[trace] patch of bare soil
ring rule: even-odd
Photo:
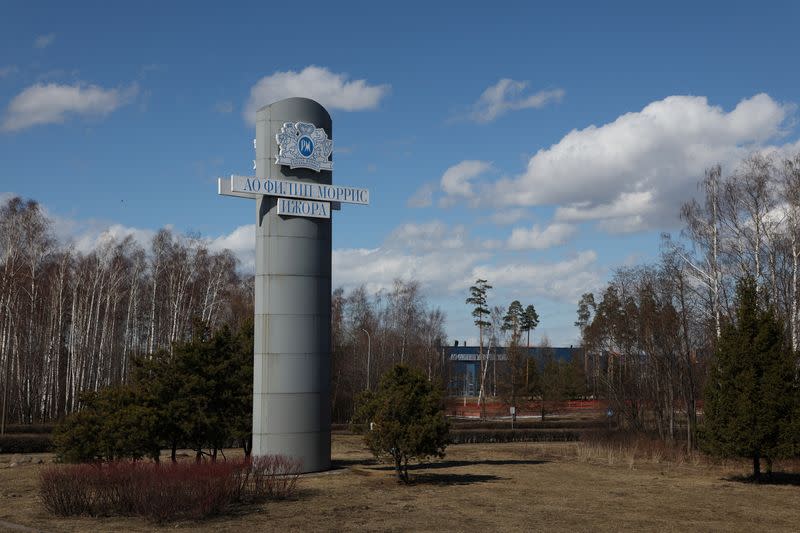
[[[8,456],[0,456],[0,531],[13,531],[11,524],[43,531],[221,531],[225,532],[260,531],[602,531],[797,531],[800,520],[800,487],[792,483],[765,485],[736,482],[733,476],[744,471],[690,464],[616,463],[580,459],[573,443],[540,444],[536,443],[483,444],[451,446],[444,460],[414,468],[415,483],[408,486],[397,483],[389,466],[374,462],[358,436],[337,434],[333,438],[334,471],[303,476],[296,499],[236,509],[234,513],[203,522],[183,522],[160,527],[135,518],[60,518],[49,515],[37,499],[37,475],[42,465],[24,463],[8,469]]]

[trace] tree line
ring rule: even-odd
[[[446,344],[445,315],[439,308],[430,305],[418,281],[396,279],[391,288],[371,293],[363,285],[348,291],[338,287],[332,294],[332,395],[331,399],[333,421],[348,422],[354,414],[356,396],[364,391],[376,389],[380,377],[398,364],[418,368],[429,381],[440,386],[445,382],[447,365],[444,349]]]
[[[130,382],[133,359],[163,351],[171,355],[174,345],[192,340],[200,323],[214,332],[225,326],[236,332],[253,316],[253,276],[239,271],[236,259],[229,250],[212,251],[198,235],[179,235],[168,229],[160,229],[145,248],[130,237],[118,239],[104,234],[90,252],[75,251],[73,243],[56,239],[53,223],[35,201],[12,198],[0,207],[0,362],[2,423],[38,423],[58,419],[77,409],[81,392]],[[337,287],[332,299],[332,407],[335,421],[348,421],[353,414],[355,394],[377,387],[378,378],[396,363],[419,367],[431,381],[444,379],[445,314],[429,305],[418,281],[396,280],[391,288],[370,294],[364,286],[348,291]]]
[[[56,419],[76,409],[81,391],[93,391],[129,380],[133,358],[162,350],[171,351],[174,344],[191,339],[199,322],[215,330],[226,324],[235,329],[252,316],[253,300],[252,277],[237,273],[237,262],[231,251],[212,252],[204,240],[195,235],[179,235],[168,229],[159,230],[145,249],[131,237],[119,239],[104,234],[95,248],[87,253],[76,251],[73,244],[55,238],[53,223],[35,201],[12,198],[0,206],[0,373],[2,384],[2,423],[33,423]]]
[[[722,332],[741,321],[738,313],[737,285],[750,278],[758,305],[773,312],[785,342],[783,348],[797,362],[800,315],[798,276],[800,269],[800,154],[790,157],[760,153],[749,156],[727,175],[719,165],[708,169],[699,184],[702,199],[687,201],[679,210],[684,226],[679,239],[663,233],[658,262],[619,269],[599,295],[585,293],[579,302],[576,326],[580,328],[584,347],[591,356],[589,385],[594,395],[608,397],[616,408],[622,424],[631,428],[658,432],[665,439],[685,438],[689,450],[697,445],[698,416],[709,380],[726,354],[720,353]]]

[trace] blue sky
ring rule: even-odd
[[[8,2],[0,18],[0,192],[38,199],[79,249],[88,250],[105,233],[134,235],[144,243],[159,226],[199,232],[214,246],[231,246],[246,269],[252,256],[253,202],[216,196],[217,176],[252,173],[252,110],[285,95],[309,96],[327,106],[334,118],[334,182],[371,189],[370,207],[345,205],[334,221],[334,283],[350,287],[366,282],[371,290],[390,286],[393,277],[418,278],[432,302],[446,310],[451,340],[477,337],[464,301],[469,283],[481,275],[494,284],[489,303],[506,306],[513,298],[536,305],[542,320],[535,336],[545,334],[559,346],[576,343],[575,306],[581,292],[600,289],[615,267],[656,257],[660,231],[679,231],[678,208],[693,195],[704,168],[718,161],[731,170],[742,156],[754,150],[799,151],[796,105],[800,83],[797,3],[599,2],[442,4],[424,3],[230,3],[205,6],[197,2],[76,3]]]

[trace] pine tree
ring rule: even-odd
[[[530,334],[531,330],[535,329],[539,324],[539,317],[533,305],[528,305],[525,310],[521,318],[521,328],[523,331],[527,331],[527,347],[530,348]]]
[[[377,458],[389,456],[393,461],[398,479],[404,482],[409,482],[408,465],[410,460],[420,460],[430,456],[443,457],[448,442],[449,426],[443,410],[440,388],[431,383],[420,371],[403,365],[397,365],[383,376],[376,392],[366,391],[359,397],[356,413],[353,419],[354,426],[361,425],[364,430],[365,443]]]
[[[740,281],[737,286],[736,322],[723,328],[705,392],[705,423],[701,443],[706,451],[721,457],[746,457],[752,459],[754,479],[759,480],[761,471],[761,459],[765,460],[770,475],[773,460],[791,454],[790,422],[795,399],[794,369],[790,351],[784,338],[783,328],[772,311],[759,304],[755,281],[749,277]]]
[[[520,302],[518,300],[514,300],[509,306],[506,314],[503,318],[502,330],[506,331],[510,331],[512,336],[511,343],[516,345],[519,341],[519,337],[524,327],[525,313]]]
[[[480,386],[479,399],[481,411],[481,418],[486,418],[486,404],[485,379],[488,366],[483,353],[483,330],[491,325],[489,321],[484,319],[484,316],[489,316],[490,312],[487,301],[487,296],[488,290],[493,288],[485,279],[477,279],[475,284],[469,288],[470,295],[464,302],[474,306],[471,314],[475,319],[474,323],[479,328],[479,357],[481,365],[480,372]]]

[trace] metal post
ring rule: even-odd
[[[371,348],[371,340],[369,332],[365,329],[361,329],[367,334],[368,342],[368,347],[367,370],[367,378],[366,389],[369,390],[370,388],[370,370]]]

